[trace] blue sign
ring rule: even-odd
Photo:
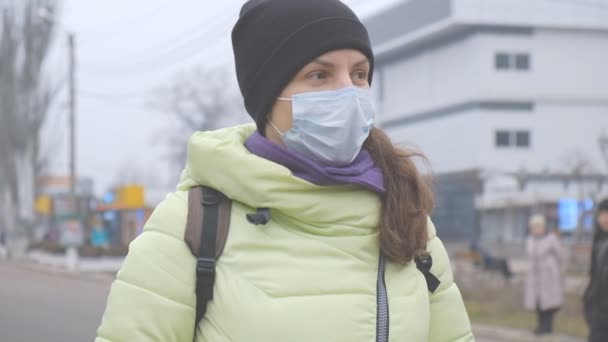
[[[575,230],[578,224],[579,211],[579,207],[577,199],[562,199],[558,201],[558,216],[559,228],[564,231]]]
[[[558,201],[558,221],[560,230],[569,231],[575,230],[578,226],[579,220],[582,216],[582,223],[587,230],[593,225],[593,216],[587,214],[593,211],[594,203],[592,199],[586,199],[581,201],[566,198]]]

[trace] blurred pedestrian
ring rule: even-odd
[[[584,306],[585,316],[590,329],[589,342],[603,342],[608,341],[608,199],[605,199],[599,203],[596,211],[595,220],[595,229],[591,257],[590,281],[584,295]]]
[[[526,243],[526,249],[529,265],[525,286],[524,302],[526,309],[537,312],[537,327],[534,332],[539,335],[553,333],[554,316],[564,302],[563,284],[561,271],[565,256],[565,250],[554,233],[547,233],[545,216],[541,215],[533,215],[529,220],[529,227],[530,233]]]
[[[193,341],[254,341],[389,341],[401,341],[464,342],[473,340],[467,312],[451,274],[447,253],[428,217],[433,203],[431,191],[412,159],[418,154],[395,147],[384,132],[372,125],[376,115],[370,86],[374,69],[374,57],[366,28],[352,11],[341,0],[251,0],[244,3],[232,35],[237,78],[247,110],[256,123],[209,132],[195,133],[188,147],[188,160],[176,193],[170,195],[156,208],[139,238],[130,244],[129,253],[108,298],[108,304],[98,335],[98,341]],[[199,185],[211,187],[226,195],[232,202],[227,241],[217,262],[213,257],[198,258],[198,274],[211,276],[202,284],[195,276],[196,259],[185,242],[189,189]],[[212,285],[201,323],[195,320],[196,293],[209,290]],[[221,201],[215,196],[203,196],[202,202],[209,209]]]

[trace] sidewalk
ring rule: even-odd
[[[98,282],[106,282],[111,283],[116,278],[116,272],[72,272],[62,267],[56,267],[40,264],[33,261],[24,260],[22,259],[17,261],[5,260],[0,259],[0,265],[8,266],[40,274],[45,274],[53,276],[67,278]]]
[[[80,257],[82,258],[78,258],[77,268],[79,273],[116,273],[120,268],[124,260],[124,257],[110,257],[88,258]],[[27,255],[29,260],[48,267],[52,269],[66,270],[67,263],[66,256],[61,254],[54,254],[42,251],[30,251]]]
[[[531,332],[527,331],[501,327],[476,324],[473,324],[473,329],[476,342],[546,342],[585,342],[586,339],[578,337],[567,336],[558,334],[549,335],[545,335],[541,337],[536,336]]]

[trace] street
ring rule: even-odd
[[[0,342],[20,342],[43,341],[51,342],[92,341],[94,337],[105,307],[105,301],[111,285],[110,277],[95,279],[84,276],[70,276],[48,273],[42,273],[30,268],[25,268],[18,264],[12,264],[0,261]]]
[[[35,341],[58,342],[68,342],[93,341],[105,307],[105,301],[111,285],[112,277],[108,275],[97,276],[85,275],[73,275],[48,271],[41,272],[39,266],[0,262],[0,342],[28,342]],[[519,331],[507,331],[492,327],[475,325],[476,342],[493,342],[538,341],[532,337]],[[581,341],[577,339],[548,337],[539,341],[561,341],[566,342]]]

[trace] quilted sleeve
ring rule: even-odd
[[[130,244],[128,254],[111,288],[103,318],[97,333],[96,342],[143,342],[150,341],[163,342],[192,341],[194,332],[195,308],[195,260],[183,239],[187,212],[187,192],[179,192],[170,195],[158,206],[146,224],[143,233]]]
[[[429,342],[462,342],[475,341],[471,329],[469,318],[459,290],[453,279],[449,258],[446,250],[443,244],[437,235],[434,225],[429,218],[428,226],[429,238],[427,249],[430,253],[433,260],[433,265],[430,272],[437,277],[441,282],[439,286],[434,293],[430,294],[430,312],[431,316],[430,321]]]

